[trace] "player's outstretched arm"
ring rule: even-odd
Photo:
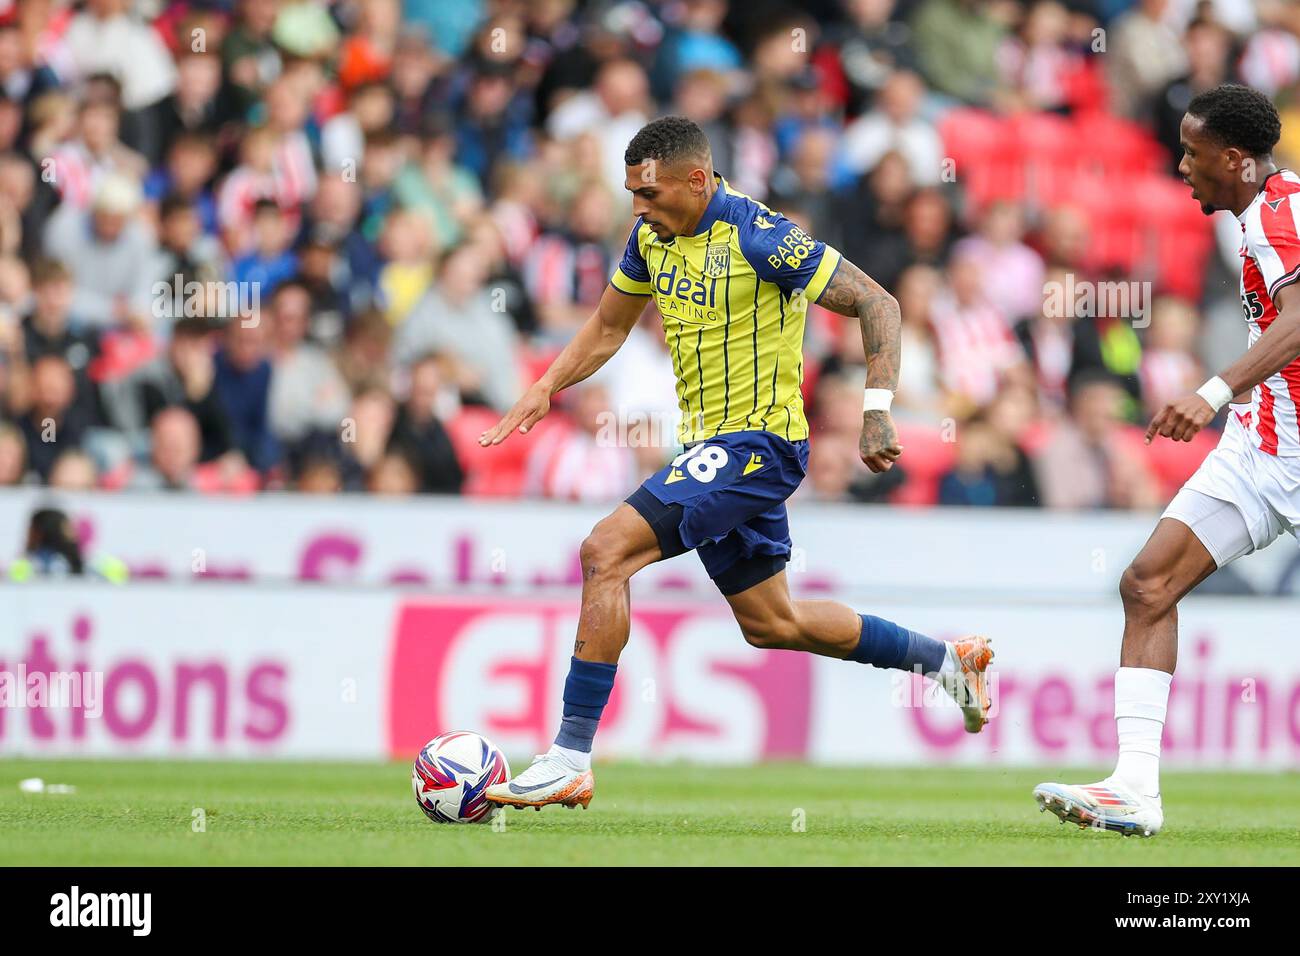
[[[497,424],[480,435],[479,445],[486,446],[499,444],[517,429],[522,435],[549,412],[551,396],[563,389],[586,379],[601,367],[623,345],[649,300],[648,296],[624,294],[608,284],[595,311],[556,358],[543,376],[533,384]]]
[[[1220,394],[1213,405],[1206,395],[1213,399],[1214,378],[1199,391],[1166,404],[1150,423],[1145,438],[1147,445],[1158,435],[1178,441],[1189,441],[1212,420],[1229,396],[1239,396],[1250,393],[1255,386],[1277,373],[1300,357],[1300,288],[1288,286],[1278,291],[1275,300],[1279,314],[1246,353],[1216,379],[1222,383]]]
[[[867,367],[866,389],[886,389],[892,393],[897,389],[901,356],[901,315],[898,303],[886,290],[846,259],[842,259],[834,275],[817,300],[819,304],[840,314],[859,317]],[[864,411],[859,451],[862,459],[872,471],[877,473],[889,470],[902,453],[894,423],[888,409]]]

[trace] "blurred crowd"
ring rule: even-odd
[[[658,114],[681,113],[701,123],[728,184],[779,210],[843,252],[898,296],[904,320],[903,376],[894,407],[906,452],[893,472],[872,477],[856,458],[864,358],[856,322],[810,307],[804,373],[814,452],[801,499],[1075,508],[1157,506],[1195,466],[1213,435],[1186,447],[1142,448],[1145,418],[1243,347],[1233,223],[1218,227],[1191,290],[1152,271],[1119,273],[1093,256],[1098,219],[1071,188],[975,191],[951,144],[952,116],[1110,118],[1150,140],[1167,182],[1176,185],[1178,122],[1192,94],[1233,79],[1273,93],[1283,109],[1282,163],[1300,144],[1300,118],[1289,119],[1300,73],[1300,7],[1244,0],[631,0],[140,0],[13,0],[0,11],[0,484],[245,494],[273,490],[618,499],[674,453],[674,378],[653,305],[608,369],[559,397],[553,414],[530,436],[484,452],[475,441],[559,350],[596,305],[632,224],[621,153],[636,129]],[[1061,308],[1056,291],[1116,280],[1144,282],[1140,308]],[[1105,144],[1077,135],[1064,142],[1065,163]]]

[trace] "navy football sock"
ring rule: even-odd
[[[554,742],[557,746],[590,754],[599,720],[613,687],[617,665],[580,660],[573,656],[564,690],[561,728]]]
[[[858,645],[845,659],[878,667],[912,670],[919,664],[923,674],[938,673],[946,655],[945,643],[910,630],[882,618],[871,615],[860,615],[862,627]]]

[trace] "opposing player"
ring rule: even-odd
[[[902,453],[889,410],[900,367],[900,317],[896,300],[855,266],[779,214],[733,189],[713,171],[710,144],[701,129],[686,118],[665,117],[643,127],[626,148],[626,184],[638,216],[623,257],[594,313],[537,383],[479,442],[490,446],[527,431],[549,411],[551,395],[594,374],[621,346],[652,296],[658,307],[676,374],[684,451],[596,525],[581,545],[582,604],[570,668],[564,690],[561,728],[553,746],[518,776],[487,791],[488,801],[519,807],[588,805],[594,788],[589,758],[597,725],[614,683],[617,660],[630,635],[629,579],[650,563],[695,550],[730,606],[747,641],[756,647],[793,649],[856,662],[933,674],[962,706],[967,731],[978,732],[988,718],[987,668],[992,653],[984,637],[944,643],[832,601],[791,600],[784,571],[791,547],[784,502],[806,474],[809,432],[800,392],[805,311],[809,300],[860,320],[868,367],[859,455],[875,473],[890,469]]]
[[[1300,435],[1297,418],[1300,396],[1300,257],[1300,175],[1276,167],[1270,153],[1280,136],[1279,114],[1266,96],[1248,87],[1225,84],[1194,97],[1181,121],[1181,173],[1205,215],[1229,209],[1241,224],[1241,297],[1249,344],[1243,357],[1192,394],[1166,405],[1150,422],[1145,439],[1191,440],[1227,403],[1232,405],[1222,439],[1167,508],[1145,546],[1124,573],[1119,584],[1125,619],[1120,666],[1115,677],[1115,711],[1120,753],[1114,772],[1099,783],[1083,786],[1046,783],[1034,788],[1036,801],[1066,822],[1152,837],[1164,825],[1158,774],[1162,732],[1177,653],[1177,602],[1214,571],[1271,542],[1285,529],[1294,535],[1300,520]]]

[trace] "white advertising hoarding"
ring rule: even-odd
[[[375,757],[380,751],[384,681],[383,636],[392,598],[378,593],[358,593],[339,598],[322,591],[270,591],[219,584],[182,586],[138,584],[122,587],[94,583],[82,585],[0,585],[0,674],[15,675],[0,711],[0,753],[225,756],[296,756]],[[66,698],[41,708],[12,692],[15,684],[36,688],[35,673],[58,673],[69,693],[74,688],[68,675],[81,673],[78,707]]]
[[[408,758],[427,738],[451,729],[474,729],[491,737],[515,758],[543,751],[555,733],[577,612],[576,597],[455,598],[384,589],[337,592],[315,587],[259,587],[210,583],[195,585],[136,584],[127,587],[45,584],[0,587],[0,673],[15,675],[89,673],[93,699],[7,702],[0,710],[0,755],[60,754],[325,758]],[[870,764],[1106,764],[1114,755],[1111,690],[1123,620],[1114,602],[1010,603],[964,599],[941,603],[900,601],[860,607],[941,638],[977,630],[995,638],[995,718],[982,735],[966,735],[956,710],[919,678],[793,652],[756,650],[744,642],[724,603],[716,598],[636,601],[632,633],[597,740],[597,757],[746,763],[770,758]],[[1257,599],[1190,599],[1183,608],[1181,650],[1164,743],[1168,766],[1300,768],[1300,654],[1296,654],[1293,602]]]
[[[69,512],[88,551],[108,554],[127,562],[135,578],[185,580],[198,576],[225,580],[397,584],[461,593],[473,589],[515,593],[579,584],[578,549],[591,527],[612,508],[541,501],[498,502],[432,496],[395,500],[364,496],[323,497],[269,494],[244,498],[130,493],[53,495],[35,488],[0,491],[0,563],[19,551],[32,509],[52,501]],[[1025,509],[913,509],[884,506],[818,504],[796,500],[789,507],[795,549],[790,568],[792,589],[807,594],[869,588],[883,593],[920,595],[933,590],[946,595],[1113,596],[1120,574],[1150,534],[1157,515],[1106,512],[1067,514]],[[1269,594],[1300,590],[1300,550],[1290,535],[1211,579],[1207,586]],[[694,555],[645,568],[633,585],[642,594],[710,596],[715,593]]]

